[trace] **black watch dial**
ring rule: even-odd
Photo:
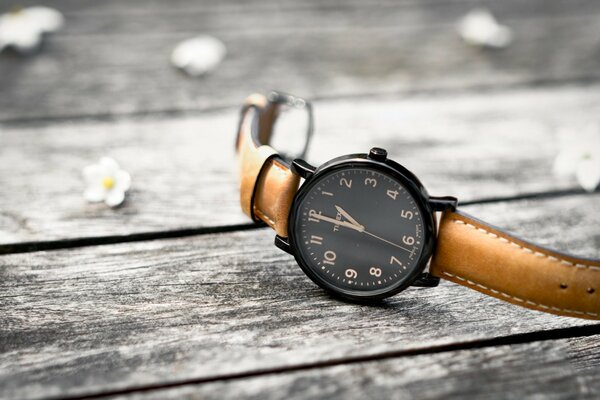
[[[354,166],[346,168],[338,168],[314,177],[302,191],[302,197],[297,201],[292,223],[295,246],[301,265],[312,279],[327,289],[351,295],[368,297],[375,294],[385,293],[401,285],[419,268],[422,253],[426,242],[427,228],[419,201],[400,180],[385,172],[368,166]]]

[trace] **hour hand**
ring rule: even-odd
[[[364,229],[364,226],[363,226],[354,219],[351,215],[347,213],[344,209],[337,205],[335,205],[336,210],[345,218],[349,221],[354,225],[355,225]]]
[[[359,231],[365,230],[363,229],[365,228],[360,225],[356,225],[350,222],[346,221],[341,221],[334,218],[333,218],[319,214],[313,214],[312,217],[317,219],[337,225],[342,226]]]

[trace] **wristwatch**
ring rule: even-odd
[[[436,286],[440,278],[462,285],[502,300],[535,310],[566,316],[600,320],[600,260],[585,259],[547,249],[518,238],[458,210],[456,197],[431,197],[416,176],[401,165],[389,159],[384,149],[374,147],[366,154],[342,155],[316,168],[303,160],[313,129],[311,105],[303,99],[287,94],[273,92],[266,96],[255,94],[248,97],[242,109],[236,145],[239,164],[241,209],[254,221],[265,223],[276,231],[275,245],[293,255],[306,275],[321,287],[337,296],[354,301],[370,301],[394,295],[410,286]],[[280,153],[269,145],[275,122],[282,110],[289,107],[307,111],[309,124],[302,152],[296,158]]]

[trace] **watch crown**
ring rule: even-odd
[[[386,150],[382,148],[374,147],[369,152],[368,158],[378,161],[385,161],[387,157],[387,152]]]

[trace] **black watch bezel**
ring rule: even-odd
[[[404,290],[420,277],[421,277],[433,253],[435,247],[436,229],[434,213],[429,200],[429,196],[425,188],[416,176],[406,168],[392,160],[377,161],[372,159],[366,154],[350,154],[333,159],[317,168],[311,176],[306,179],[294,197],[288,218],[288,230],[290,247],[298,265],[309,278],[323,289],[337,296],[354,301],[364,301],[381,299],[392,296]],[[317,274],[313,270],[302,257],[296,240],[295,227],[299,205],[319,179],[324,175],[334,171],[357,167],[363,167],[372,168],[380,172],[388,174],[399,181],[409,192],[418,203],[425,227],[424,242],[420,257],[410,273],[392,286],[371,291],[363,291],[342,288],[335,286]]]

